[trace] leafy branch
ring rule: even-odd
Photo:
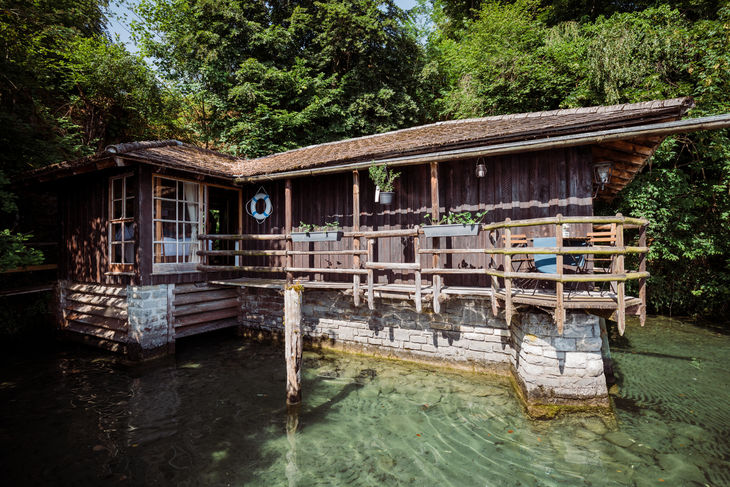
[[[300,232],[308,233],[312,232],[321,231],[336,231],[340,229],[340,223],[337,221],[330,222],[326,222],[322,225],[309,224],[302,221],[301,220],[298,228]]]
[[[370,178],[379,189],[384,192],[392,192],[394,188],[394,181],[402,174],[388,169],[387,165],[373,165],[369,167],[369,174]]]

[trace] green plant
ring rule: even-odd
[[[373,165],[369,167],[369,174],[370,178],[379,189],[384,192],[392,192],[394,188],[394,181],[402,174],[388,169],[387,165]]]
[[[481,222],[487,213],[487,209],[481,212],[478,212],[474,215],[469,211],[456,213],[452,212],[442,216],[440,220],[434,221],[431,214],[424,215],[424,219],[431,225],[454,224],[471,225],[476,224]]]
[[[336,221],[330,222],[326,222],[322,225],[309,224],[301,221],[298,227],[300,232],[308,233],[316,231],[335,231],[339,230],[340,226],[340,222]]]

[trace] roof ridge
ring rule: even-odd
[[[116,144],[107,146],[103,152],[115,154],[122,154],[138,150],[177,145],[183,145],[183,142],[173,139],[168,139],[164,140],[140,141]]]

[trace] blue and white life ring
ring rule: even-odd
[[[253,217],[260,222],[262,222],[271,215],[273,210],[273,206],[270,198],[268,194],[261,192],[255,195],[249,202],[249,209],[248,213]],[[257,203],[259,200],[263,200],[265,204],[264,212],[262,213],[257,211]]]

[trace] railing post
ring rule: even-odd
[[[491,275],[491,285],[492,295],[491,299],[492,311],[494,317],[496,318],[498,314],[498,302],[497,295],[498,283],[498,279],[496,275]],[[495,259],[495,254],[490,254],[490,262],[492,265],[493,270],[497,271],[497,267]],[[495,229],[495,234],[494,247],[497,248],[499,240],[499,231]]]
[[[641,302],[640,307],[640,324],[643,328],[645,324],[646,318],[647,297],[646,292],[646,278],[642,276],[639,280],[639,297]],[[647,225],[641,225],[639,231],[639,247],[647,247],[647,238],[646,233],[647,229]],[[639,259],[639,272],[646,272],[646,266],[647,252],[641,252]]]
[[[374,271],[371,267],[367,269],[368,289],[368,306],[370,310],[375,310],[374,301]],[[375,239],[369,238],[367,241],[367,262],[370,263],[374,261],[374,249]]]
[[[419,265],[419,270],[416,270],[414,279],[415,289],[415,307],[417,312],[421,314],[422,308],[422,295],[421,282],[420,259],[420,236],[418,232],[420,228],[417,224],[414,230],[416,230],[416,234],[413,238],[414,260],[415,264]]]
[[[623,335],[625,328],[625,281],[618,281],[616,286],[617,292],[617,321],[619,334]],[[616,225],[616,247],[623,249],[624,245],[624,230],[623,215],[619,212],[616,216],[623,220]],[[616,255],[616,274],[623,275],[625,272],[624,254],[622,253]]]
[[[562,334],[565,320],[564,297],[564,284],[562,280],[563,276],[563,258],[562,249],[563,245],[562,222],[562,214],[556,214],[556,223],[555,227],[556,235],[556,246],[558,247],[558,251],[556,254],[556,269],[559,279],[556,283],[556,305],[554,317],[557,328],[559,334]]]
[[[511,263],[512,255],[508,253],[504,255],[505,285],[505,319],[508,326],[510,326],[513,312],[512,301],[512,284],[511,277],[507,277],[512,270]],[[512,248],[511,233],[511,228],[509,225],[511,219],[506,217],[505,222],[507,225],[505,228],[505,248]]]
[[[353,171],[353,215],[352,232],[359,232],[360,228],[360,211],[359,172],[356,170]],[[353,301],[355,306],[359,307],[361,303],[360,296],[360,278],[359,274],[353,274]],[[353,268],[357,270],[360,266],[360,254],[356,252],[353,256]],[[360,237],[353,237],[353,251],[359,251],[361,246]]]

